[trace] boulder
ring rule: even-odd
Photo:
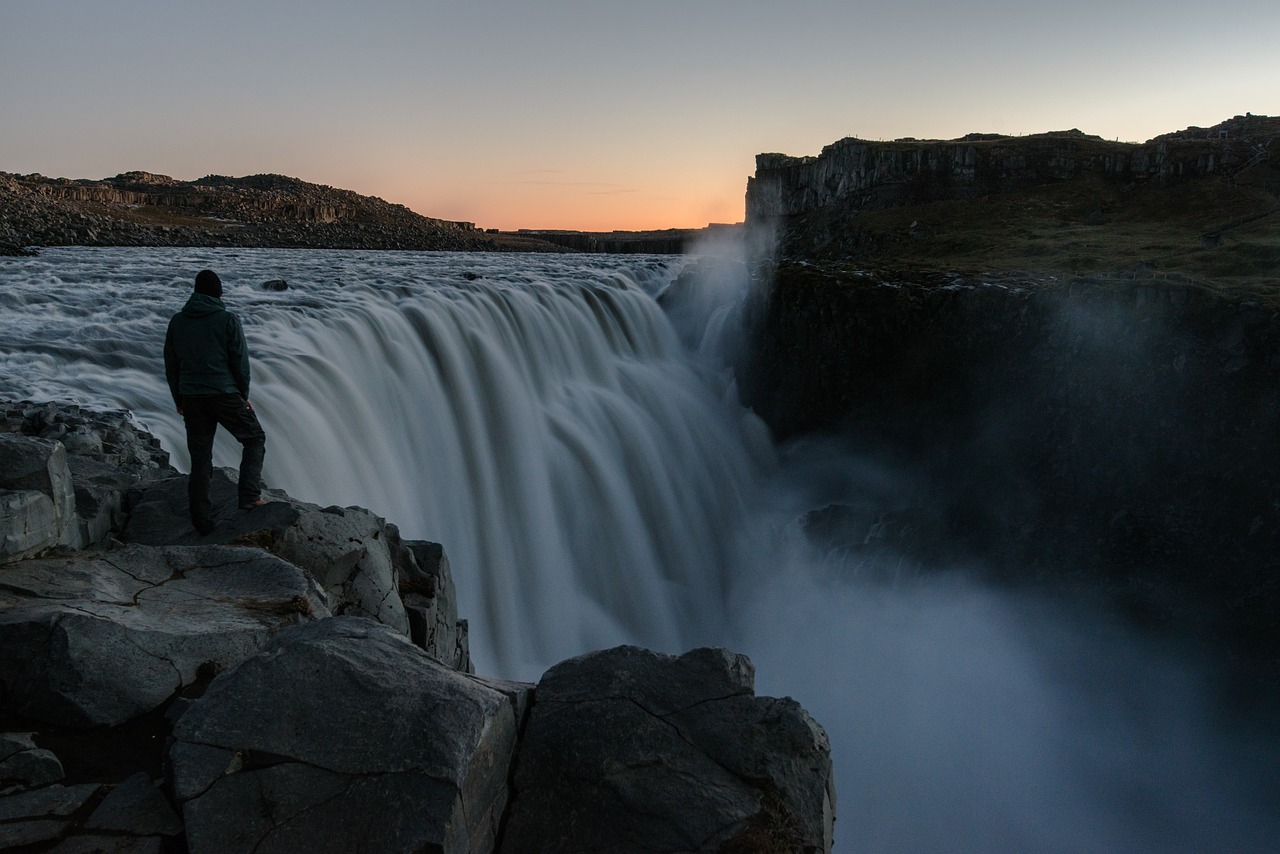
[[[196,680],[202,666],[227,667],[254,652],[282,627],[329,615],[324,596],[313,579],[297,567],[253,547],[160,547],[134,546],[24,561],[5,567],[0,606],[0,711],[54,724],[74,726],[114,726],[153,709]]]
[[[268,504],[245,510],[238,509],[234,471],[215,468],[211,489],[217,527],[210,535],[201,536],[190,526],[186,475],[154,480],[139,486],[122,540],[153,545],[176,543],[235,543],[258,546],[310,572],[329,595],[332,613],[370,617],[408,635],[409,622],[397,590],[397,576],[384,520],[361,508],[321,507],[291,498],[283,492],[267,490]]]
[[[140,837],[173,836],[183,833],[183,825],[165,796],[145,773],[138,772],[114,787],[84,823],[84,827],[91,830],[114,831]]]
[[[81,548],[102,543],[124,525],[126,497],[135,484],[170,471],[167,455],[153,436],[133,426],[127,411],[93,411],[69,404],[0,401],[0,563],[38,554],[58,544]],[[61,442],[61,454],[54,445]]]
[[[410,636],[414,643],[451,668],[468,673],[475,672],[470,656],[467,623],[457,619],[457,599],[448,558],[440,544],[423,541],[405,541],[400,546],[396,561],[400,594],[410,623]],[[388,526],[391,530],[393,550],[398,539],[398,529]]]
[[[70,825],[73,815],[83,808],[101,787],[97,784],[89,783],[66,787],[55,785],[24,793],[0,797],[0,850],[49,842],[61,836]]]
[[[746,657],[717,649],[698,649],[677,657],[626,646],[575,658],[551,668],[540,681],[523,740],[503,849],[512,852],[557,850],[654,852],[665,851],[830,851],[835,798],[829,746],[824,730],[793,700],[753,696],[754,669]]]
[[[351,850],[475,852],[492,850],[507,795],[507,777],[517,734],[513,704],[506,696],[444,666],[389,627],[363,618],[340,617],[283,631],[257,654],[216,678],[177,722],[169,755],[174,792],[182,807],[191,852],[347,851]]]
[[[75,524],[75,496],[65,448],[59,441],[0,433],[0,490],[4,491],[0,500],[0,562],[22,559],[57,545],[80,546],[78,528]]]
[[[12,433],[38,437],[62,439],[69,455],[96,458],[119,470],[120,474],[138,476],[170,470],[168,454],[154,436],[133,424],[131,414],[125,410],[90,410],[71,404],[57,402],[35,403],[28,401],[0,401],[0,433]]]
[[[32,733],[0,733],[0,790],[37,788],[63,779],[65,775],[62,764],[53,752],[38,747],[32,739]]]
[[[33,490],[0,490],[0,564],[23,559],[46,551],[57,544],[62,534],[54,503],[46,494]]]
[[[49,850],[48,854],[160,854],[164,850],[162,837],[143,837],[112,835],[75,835],[67,838]]]

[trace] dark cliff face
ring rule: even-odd
[[[903,140],[879,143],[850,138],[828,145],[817,158],[761,154],[746,193],[747,225],[775,228],[783,257],[854,261],[873,266],[1095,274],[1134,270],[1174,272],[1221,284],[1250,286],[1280,276],[1280,118],[1247,115],[1210,128],[1193,128],[1139,144],[1107,141],[1075,130],[1016,138],[975,135],[951,141]]]
[[[1205,289],[1151,281],[964,279],[953,275],[877,276],[806,265],[783,266],[755,327],[752,356],[741,372],[743,395],[782,440],[819,432],[836,437],[852,452],[883,463],[899,481],[878,504],[852,494],[810,519],[810,534],[857,559],[888,551],[919,566],[976,565],[998,578],[1088,591],[1161,625],[1192,629],[1229,642],[1234,649],[1273,656],[1280,633],[1280,595],[1273,580],[1280,561],[1280,337],[1276,304],[1258,300],[1232,300]]]
[[[755,176],[748,179],[746,198],[747,223],[753,224],[773,218],[794,216],[837,204],[848,210],[873,209],[1008,191],[1026,185],[1068,180],[1091,174],[1132,180],[1231,175],[1265,158],[1271,141],[1280,133],[1280,119],[1262,116],[1244,116],[1207,129],[1195,128],[1159,137],[1142,144],[1109,141],[1074,130],[1015,137],[974,134],[955,140],[903,140],[876,142],[847,138],[826,146],[818,157],[790,157],[779,154],[759,154]]]

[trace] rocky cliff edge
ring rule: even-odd
[[[726,650],[697,650],[678,657],[627,647],[584,655],[551,669],[538,686],[474,676],[446,555],[438,544],[403,539],[395,526],[361,508],[318,507],[268,489],[266,506],[223,513],[212,536],[198,537],[186,521],[186,478],[169,466],[167,453],[124,412],[92,412],[66,404],[0,403],[0,848],[13,851],[118,852],[666,850],[823,851],[831,848],[834,808],[830,748],[822,728],[795,702],[754,696],[751,662]],[[216,472],[214,503],[234,508],[234,472]]]

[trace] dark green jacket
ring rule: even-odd
[[[168,327],[164,348],[166,378],[176,406],[184,396],[202,396],[226,394],[238,394],[247,399],[249,394],[250,370],[248,350],[241,323],[217,298],[198,293],[192,295],[182,310],[173,316]]]

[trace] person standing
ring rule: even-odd
[[[192,525],[203,536],[216,528],[210,493],[214,436],[219,425],[225,427],[242,446],[238,493],[241,510],[267,503],[261,497],[261,478],[266,436],[249,401],[250,365],[247,344],[239,319],[222,304],[222,283],[215,272],[206,269],[196,274],[194,291],[183,308],[170,319],[164,345],[165,375],[178,413],[184,417],[191,468],[189,480],[189,508]]]

